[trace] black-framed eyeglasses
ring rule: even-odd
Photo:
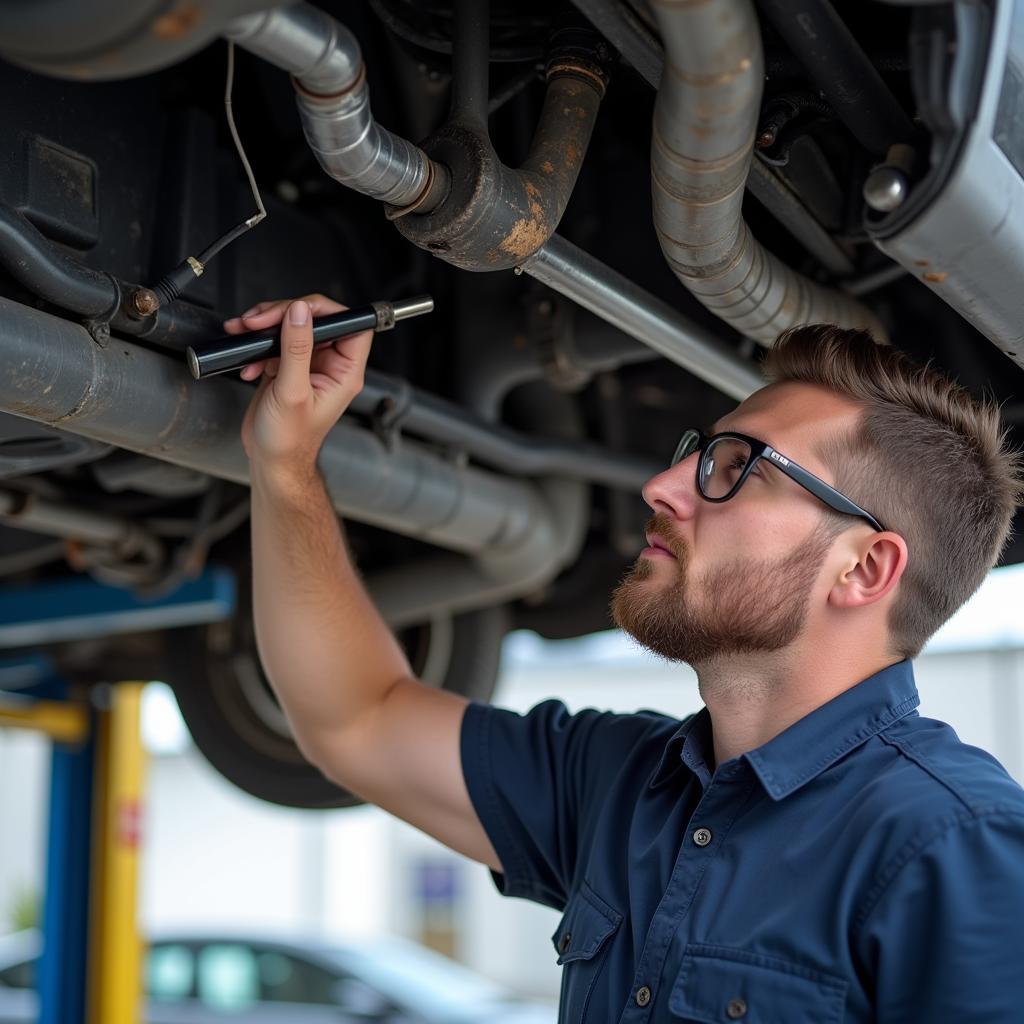
[[[734,497],[758,462],[763,459],[792,479],[837,512],[865,519],[876,530],[881,532],[886,529],[872,516],[844,495],[764,442],[741,433],[725,432],[709,436],[696,429],[689,429],[683,434],[671,463],[672,467],[696,452],[700,453],[696,471],[697,486],[702,497],[709,502],[722,503]]]

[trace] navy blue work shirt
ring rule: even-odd
[[[546,701],[525,715],[476,703],[467,708],[460,737],[463,769],[472,802],[504,868],[494,879],[503,893],[565,910],[552,939],[563,970],[559,1024],[692,1021],[707,1024],[836,1024],[840,1022],[1024,1022],[1024,792],[990,754],[961,742],[949,725],[920,717],[912,666],[905,660],[878,672],[817,709],[762,746],[711,769],[715,759],[707,708],[683,721],[646,711],[625,715],[586,710],[571,716],[560,701]]]

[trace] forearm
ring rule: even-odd
[[[381,701],[395,681],[411,673],[400,646],[370,600],[346,551],[342,530],[319,476],[312,471],[304,478],[276,476],[252,464],[253,601],[257,642],[264,669],[289,719],[300,747],[313,760],[326,743],[335,744],[348,726]]]

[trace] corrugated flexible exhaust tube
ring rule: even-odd
[[[824,322],[869,330],[881,341],[887,333],[875,314],[851,297],[820,285],[787,266],[755,240],[741,214],[744,189],[752,156],[763,82],[763,56],[759,27],[751,0],[707,0],[686,3],[652,0],[665,51],[665,72],[656,101],[652,141],[652,189],[655,226],[664,255],[677,277],[708,309],[738,331],[764,345],[771,345],[783,330],[802,323]]]

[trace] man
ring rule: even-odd
[[[996,409],[864,334],[819,325],[790,332],[768,356],[769,384],[704,433],[688,431],[672,466],[646,484],[648,547],[613,595],[612,616],[644,646],[695,667],[706,708],[682,723],[658,714],[567,713],[560,701],[546,701],[524,717],[421,685],[359,583],[314,464],[321,440],[360,389],[371,337],[363,334],[311,355],[310,316],[341,308],[315,295],[304,301],[265,303],[225,326],[231,333],[283,323],[282,359],[243,370],[245,379],[263,376],[242,430],[251,466],[256,629],[263,662],[305,755],[329,777],[491,868],[501,891],[565,909],[553,941],[564,969],[560,1021],[943,1022],[1024,1020],[1024,793],[990,755],[961,743],[947,725],[919,717],[910,658],[978,586],[1004,546],[1021,489],[1021,460],[1002,445]]]

